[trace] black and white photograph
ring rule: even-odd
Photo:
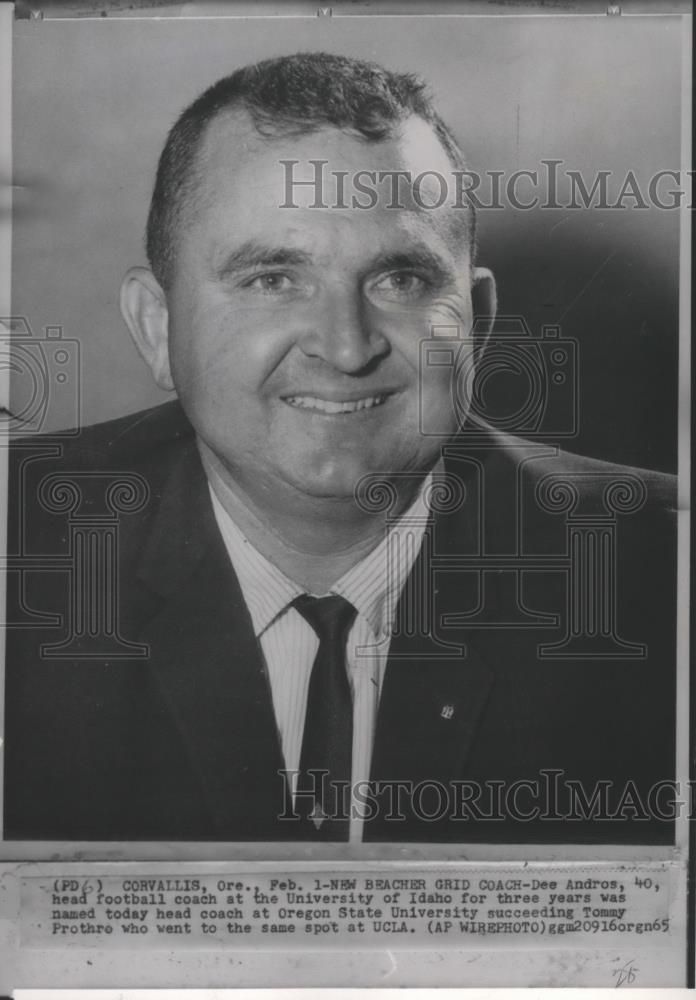
[[[35,912],[44,885],[26,878],[19,919],[28,947],[104,945],[122,915],[149,926],[146,869],[125,895],[108,896],[108,877],[70,876],[70,862],[169,860],[159,902],[183,936],[223,935],[224,922],[195,925],[201,904],[233,928],[248,918],[244,894],[285,907],[277,925],[258,908],[245,934],[300,927],[310,895],[286,858],[326,864],[400,862],[399,879],[333,887],[326,905],[355,904],[355,926],[308,909],[304,947],[351,947],[352,935],[403,934],[397,947],[476,949],[498,946],[541,949],[528,968],[483,957],[481,979],[457,980],[452,958],[432,985],[686,985],[685,883],[688,809],[688,637],[690,4],[631,12],[631,4],[484,16],[462,4],[353,7],[341,4],[270,11],[166,4],[157,17],[120,6],[15,10],[12,34],[11,206],[4,221],[12,256],[2,323],[4,544],[3,861],[60,861],[45,926]],[[534,884],[455,871],[438,888],[409,875],[408,862],[554,863]],[[172,862],[282,860],[289,878],[262,885],[188,876]],[[608,948],[642,933],[651,958],[588,958],[554,982],[552,948]],[[563,864],[665,865],[642,875],[554,875]],[[333,985],[377,985],[366,974]],[[426,985],[405,972],[392,985]],[[392,912],[372,911],[392,892]]]

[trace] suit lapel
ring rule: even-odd
[[[444,784],[463,776],[494,683],[496,658],[500,656],[500,629],[495,622],[517,611],[517,594],[507,595],[509,607],[502,604],[507,576],[487,569],[484,594],[481,571],[456,564],[456,555],[482,555],[515,550],[519,543],[517,517],[519,506],[516,481],[519,464],[510,453],[515,440],[496,435],[481,435],[473,444],[462,437],[443,448],[446,474],[459,480],[463,499],[456,509],[433,514],[420,551],[399,601],[395,634],[392,639],[380,701],[371,780],[435,781]],[[461,655],[445,656],[445,643],[460,647]],[[472,625],[467,625],[467,615],[480,604]],[[451,628],[442,626],[459,618],[461,623]],[[550,454],[552,449],[538,447],[536,451]],[[415,621],[408,629],[404,623]]]
[[[220,839],[258,839],[272,836],[275,818],[282,807],[284,784],[277,772],[284,767],[262,656],[245,603],[216,524],[206,480],[192,441],[167,481],[141,562],[140,579],[148,596],[140,606],[146,612],[140,623],[139,640],[149,644],[152,681],[179,740]]]
[[[492,682],[491,672],[462,629],[455,633],[442,628],[442,615],[477,605],[479,580],[477,574],[443,569],[444,560],[438,562],[440,556],[477,555],[482,543],[481,460],[453,462],[446,458],[446,475],[456,475],[462,486],[462,500],[456,510],[433,513],[420,550],[399,600],[394,637],[391,642],[380,702],[373,759],[372,779],[386,781],[393,778],[447,783],[461,776],[481,719]]]
[[[429,546],[424,544],[401,596],[397,612],[396,633],[392,638],[379,706],[372,770],[372,781],[407,780],[448,782],[460,776],[473,742],[492,682],[492,673],[469,642],[446,646],[438,642],[438,625],[441,602],[447,607],[452,606],[441,590],[433,603],[434,628],[415,629],[408,635],[402,626],[405,608],[419,606],[414,600],[414,590],[420,590],[429,555]]]

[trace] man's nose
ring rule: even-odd
[[[313,315],[311,328],[300,338],[299,345],[307,356],[318,358],[345,374],[358,374],[372,364],[377,359],[389,353],[390,347],[388,339],[376,324],[375,317],[370,315],[370,307],[359,294],[345,293],[326,296],[317,314]]]

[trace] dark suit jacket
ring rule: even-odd
[[[653,783],[674,778],[675,584],[674,481],[666,476],[597,462],[493,433],[454,441],[445,451],[447,476],[457,478],[464,500],[436,514],[401,600],[378,713],[372,772],[379,809],[365,829],[365,840],[408,841],[670,842],[673,824],[640,814]],[[309,840],[322,836],[301,821],[277,818],[284,810],[283,764],[263,662],[244,601],[217,528],[192,431],[177,402],[86,430],[73,440],[44,437],[15,445],[10,490],[6,707],[5,836],[10,839]],[[602,781],[610,791],[593,818],[556,819],[571,805],[567,782],[578,781],[588,801]],[[594,603],[595,617],[577,628],[577,594],[589,595],[600,563],[612,585]],[[619,819],[615,814],[629,782],[641,799]],[[108,618],[109,586],[120,599],[115,627]],[[637,511],[616,515],[623,503],[634,486]],[[134,490],[105,494],[123,473]],[[107,557],[107,572],[93,568],[98,547]],[[415,796],[395,793],[399,780],[417,788]],[[609,497],[607,486],[618,477],[630,482]],[[551,816],[523,819],[536,806]],[[67,477],[79,492],[60,486]],[[87,606],[86,620],[74,608]]]

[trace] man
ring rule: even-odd
[[[242,69],[215,85],[180,116],[162,152],[148,222],[148,268],[134,267],[123,280],[123,317],[158,386],[176,390],[179,401],[85,431],[59,452],[44,438],[15,449],[9,548],[27,558],[9,578],[5,800],[5,835],[11,838],[75,839],[670,841],[671,825],[646,811],[650,789],[673,776],[673,486],[665,476],[606,465],[498,433],[467,411],[476,393],[476,372],[495,311],[494,277],[476,264],[473,211],[440,202],[437,178],[462,176],[463,154],[416,79],[343,57],[318,54],[279,58]],[[423,365],[422,345],[443,330],[455,331],[456,359]],[[610,792],[597,811],[596,789]]]

